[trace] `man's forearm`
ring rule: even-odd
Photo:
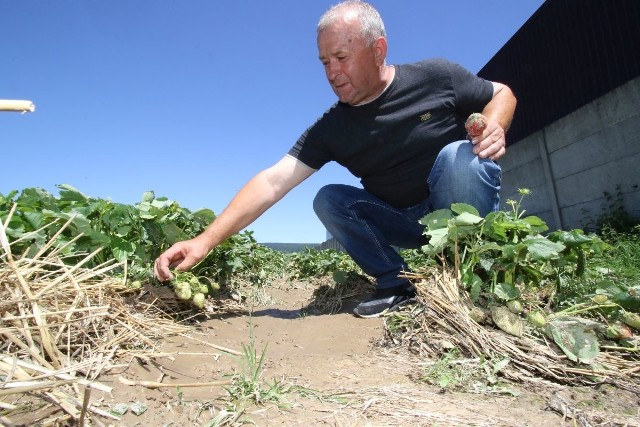
[[[229,204],[223,211],[198,238],[205,239],[210,250],[217,246],[229,237],[243,229],[249,225],[278,201],[280,197],[275,193],[270,184],[263,171],[252,178],[235,196]]]
[[[514,114],[517,101],[513,93],[509,87],[505,85],[497,83],[493,83],[496,85],[496,89],[493,98],[485,107],[482,113],[489,120],[495,120],[506,132],[510,127]]]

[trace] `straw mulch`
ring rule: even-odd
[[[602,351],[593,364],[599,368],[571,362],[554,343],[543,335],[527,331],[520,337],[509,335],[496,328],[478,324],[468,315],[473,305],[467,293],[461,290],[457,280],[447,268],[435,268],[429,271],[407,276],[416,282],[419,303],[411,311],[404,310],[394,316],[386,316],[388,339],[397,344],[407,345],[413,351],[426,358],[437,359],[453,348],[457,348],[464,357],[497,361],[509,358],[509,364],[500,373],[509,380],[533,383],[556,383],[569,385],[588,384],[601,381],[615,385],[627,390],[640,392],[640,357],[629,352]],[[389,322],[402,322],[402,328],[393,327]],[[391,334],[389,330],[400,330],[400,334]]]
[[[357,274],[350,274],[343,283],[337,283],[334,279],[326,277],[320,278],[312,282],[315,287],[314,291],[309,303],[304,309],[310,313],[335,314],[341,310],[345,301],[358,296],[373,293],[375,289],[375,284],[364,276]]]
[[[13,426],[11,419],[29,414],[37,418],[38,425],[62,425],[66,423],[77,425],[103,425],[99,418],[119,419],[99,408],[99,403],[91,398],[92,389],[110,393],[111,388],[97,380],[100,375],[116,367],[123,367],[133,358],[153,353],[160,338],[187,332],[188,326],[179,324],[165,314],[155,304],[140,302],[126,285],[109,273],[124,266],[111,262],[90,269],[82,267],[96,254],[90,254],[74,266],[66,265],[62,259],[63,248],[56,247],[54,238],[32,258],[13,256],[2,222],[0,225],[0,337],[0,415],[0,425]]]

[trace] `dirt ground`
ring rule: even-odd
[[[107,426],[211,426],[222,425],[293,426],[575,426],[640,426],[640,397],[631,392],[607,386],[595,387],[566,387],[550,384],[543,387],[512,383],[508,388],[520,394],[514,395],[449,391],[413,379],[428,361],[420,360],[402,349],[378,346],[384,334],[383,319],[358,319],[349,313],[358,300],[348,301],[337,315],[309,315],[300,310],[309,303],[312,288],[282,287],[268,291],[272,299],[269,304],[255,307],[251,316],[245,311],[214,314],[198,323],[190,335],[164,340],[158,343],[158,351],[168,353],[167,357],[132,358],[127,364],[99,378],[100,383],[113,387],[113,392],[101,395],[101,409],[106,411],[118,404],[140,403],[147,410],[137,416],[130,408],[118,421],[101,419]],[[272,387],[272,396],[279,401],[264,400],[262,404],[235,402],[221,385],[152,388],[141,385],[125,385],[119,380],[161,382],[165,384],[194,384],[229,380],[231,375],[242,371],[242,361],[247,359],[227,351],[242,352],[243,348],[259,358],[264,353],[264,362],[257,382],[263,391]],[[567,407],[578,411],[565,417],[548,406],[553,399],[559,400]]]

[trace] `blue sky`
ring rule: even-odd
[[[315,26],[321,14],[336,1],[307,0],[237,1],[227,2],[201,1],[115,0],[23,1],[0,0],[0,99],[30,99],[37,105],[34,114],[0,112],[0,193],[40,186],[58,196],[57,184],[71,184],[87,195],[134,205],[148,189],[191,210],[206,207],[219,214],[233,196],[254,174],[281,159],[301,133],[336,100],[317,57]],[[432,0],[372,0],[385,21],[389,44],[387,63],[396,64],[443,56],[477,73],[542,4],[544,0],[461,0],[444,2]],[[259,242],[321,242],[326,234],[310,205],[317,190],[324,184],[338,182],[359,185],[358,181],[337,165],[329,164],[302,184],[249,227]]]

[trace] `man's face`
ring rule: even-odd
[[[353,20],[345,22],[337,22],[318,34],[318,43],[319,57],[324,66],[327,78],[334,92],[338,97],[340,101],[352,105],[357,105],[375,98],[380,92],[380,64],[376,62],[375,47],[367,47],[360,35],[358,21]]]

